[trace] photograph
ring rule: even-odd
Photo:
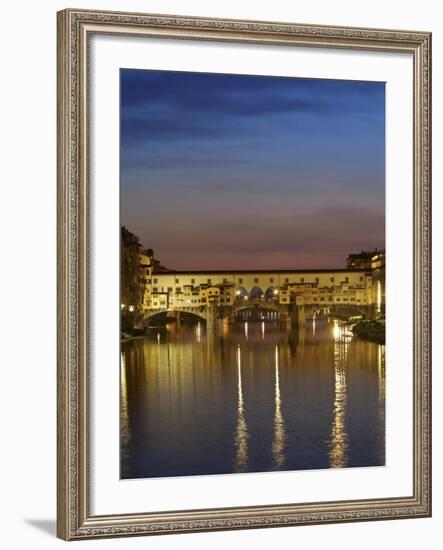
[[[386,254],[385,237],[385,82],[120,68],[120,415],[120,480],[130,479],[346,468],[373,468],[385,466],[385,356],[385,276]]]

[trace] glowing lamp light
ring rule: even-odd
[[[125,304],[121,304],[121,308],[122,310],[125,309],[126,305],[125,307]]]
[[[382,300],[381,289],[381,285],[380,281],[377,281],[377,292],[376,301],[377,311],[380,312],[381,308]]]
[[[134,312],[135,308],[135,306],[131,305],[129,307],[129,312]]]

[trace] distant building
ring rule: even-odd
[[[385,251],[376,249],[371,251],[362,251],[359,253],[350,254],[347,258],[347,267],[353,269],[373,269],[377,268],[384,267],[385,257]]]
[[[141,246],[138,237],[122,226],[121,231],[121,260],[120,264],[121,274],[121,305],[122,313],[132,313],[140,309],[141,304],[140,269],[140,250]]]
[[[359,268],[370,269],[372,274],[372,286],[371,303],[375,304],[379,313],[384,313],[385,301],[385,250],[380,250],[376,249],[371,251],[362,251],[356,254],[350,254],[347,259],[347,266],[351,268]]]

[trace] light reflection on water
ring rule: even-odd
[[[130,423],[128,407],[128,400],[126,378],[126,353],[121,353],[120,387],[121,397],[121,421],[120,428],[121,446],[123,451],[126,453],[129,447],[130,435]]]
[[[191,326],[173,324],[151,331],[148,337],[127,342],[122,345],[121,380],[121,477],[126,478],[285,470],[384,465],[385,383],[384,346],[352,338],[349,328],[337,322],[318,318],[299,330],[273,322],[249,322],[223,326],[219,331],[208,329],[201,323]]]
[[[280,390],[279,371],[279,363],[278,346],[275,346],[275,404],[274,427],[274,438],[272,448],[273,457],[274,459],[275,469],[280,469],[285,461],[285,456],[284,452],[285,448],[285,426],[281,408],[282,407]]]
[[[247,443],[248,435],[248,431],[244,413],[243,393],[242,386],[240,345],[239,347],[238,345],[237,356],[238,386],[237,422],[236,434],[235,435],[236,457],[234,472],[243,472],[247,471],[248,459],[248,447]]]
[[[347,398],[346,385],[347,349],[351,334],[347,333],[346,328],[335,321],[333,330],[334,336],[334,378],[335,376],[334,393],[333,420],[330,441],[330,450],[329,455],[331,468],[341,468],[347,466],[349,442],[345,426],[345,418]]]

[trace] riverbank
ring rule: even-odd
[[[363,339],[371,341],[380,344],[385,345],[385,325],[384,320],[362,320],[355,324],[352,329],[353,333]]]

